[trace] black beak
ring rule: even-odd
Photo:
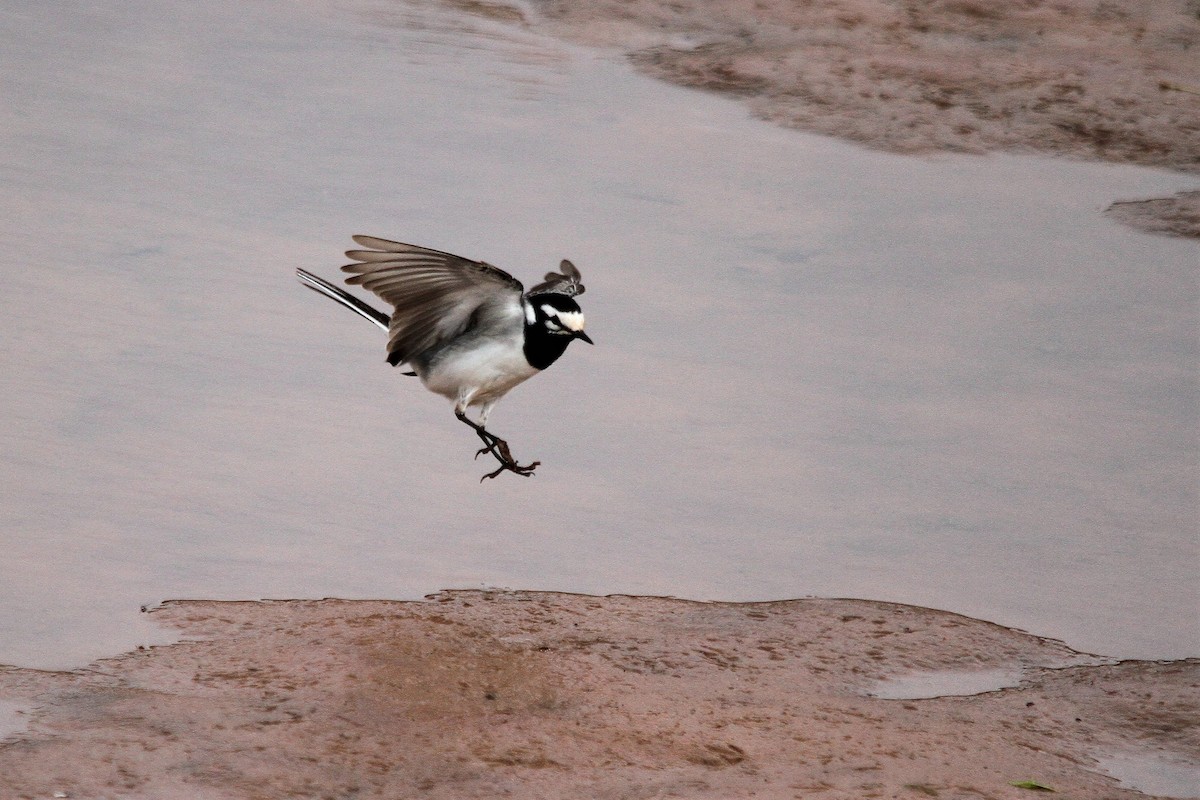
[[[581,330],[574,333],[574,338],[580,339],[584,341],[589,344],[595,344],[585,332]]]

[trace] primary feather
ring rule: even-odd
[[[522,315],[522,284],[506,272],[482,261],[473,261],[451,254],[414,245],[360,235],[353,240],[369,250],[349,250],[346,255],[356,261],[341,268],[352,275],[346,283],[361,285],[394,307],[389,326],[388,361],[393,364],[405,363],[432,352],[470,330],[500,329]]]

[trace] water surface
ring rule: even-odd
[[[1073,647],[1126,658],[1197,655],[1198,258],[1195,242],[1135,233],[1099,215],[1111,200],[1174,193],[1195,182],[1160,171],[1029,158],[900,158],[755,122],[735,103],[639,78],[615,55],[576,49],[496,22],[400,2],[134,3],[8,3],[0,13],[0,316],[3,320],[0,453],[0,662],[64,667],[162,637],[136,609],[165,598],[416,597],[441,588],[490,586],[754,601],[812,595],[884,599],[942,608],[1065,639]],[[296,266],[334,277],[352,232],[387,236],[489,260],[530,282],[567,256],[583,269],[592,348],[573,347],[559,363],[500,403],[490,422],[520,457],[544,462],[536,477],[480,483],[474,438],[445,403],[386,365],[380,331],[294,283]]]
[[[1200,799],[1200,766],[1176,754],[1160,752],[1144,752],[1140,753],[1127,753],[1105,756],[1098,761],[1100,769],[1118,779],[1122,787],[1150,794],[1176,798]]]
[[[892,700],[904,700],[967,696],[972,696],[1019,686],[1023,676],[1023,669],[996,668],[979,670],[937,670],[890,676],[877,682],[866,691],[869,696]]]

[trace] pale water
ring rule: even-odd
[[[1150,794],[1189,799],[1200,798],[1200,765],[1169,752],[1149,751],[1140,753],[1123,753],[1100,758],[1098,765],[1100,769],[1116,778],[1123,787]]]
[[[896,675],[877,681],[864,692],[869,696],[891,700],[905,700],[960,696],[971,696],[1019,686],[1023,676],[1023,669],[998,668],[978,670],[938,670]]]
[[[24,732],[27,728],[28,719],[26,715],[29,710],[28,706],[0,697],[0,743],[8,738],[13,738]]]
[[[1194,186],[1195,180],[1150,170],[1019,157],[899,158],[753,121],[737,103],[639,78],[614,54],[580,50],[494,22],[398,1],[134,3],[8,2],[0,12],[0,415],[0,662],[64,667],[166,637],[137,608],[166,598],[351,597],[414,598],[441,588],[487,586],[752,600],[814,595],[883,599],[932,606],[1012,625],[1111,656],[1167,658],[1200,654],[1197,582],[1198,244],[1136,233],[1100,216],[1112,199],[1160,196]],[[470,461],[478,443],[445,403],[386,365],[381,331],[294,282],[296,266],[334,278],[352,232],[397,238],[492,261],[529,283],[567,256],[582,268],[592,348],[580,345],[501,404],[490,421],[520,457],[544,462],[536,477],[477,482],[488,465]]]

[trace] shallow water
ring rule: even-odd
[[[0,698],[0,741],[21,734],[27,729],[28,721],[26,714],[28,710],[27,705]]]
[[[1135,233],[1099,215],[1111,200],[1175,193],[1195,181],[1150,170],[1028,158],[898,158],[752,121],[738,104],[636,77],[615,55],[579,50],[498,23],[413,4],[349,0],[325,4],[8,3],[0,13],[0,267],[4,272],[0,452],[0,662],[61,667],[164,638],[136,609],[165,598],[414,597],[445,587],[494,586],[747,600],[819,595],[903,601],[983,617],[1111,656],[1167,658],[1200,653],[1197,595],[1198,312],[1196,243]],[[583,269],[592,349],[580,346],[498,406],[491,423],[520,457],[544,462],[536,478],[479,482],[474,439],[444,403],[385,365],[380,331],[294,282],[298,265],[333,278],[352,232],[389,236],[492,261],[530,282],[567,256]]]
[[[1150,794],[1178,798],[1200,798],[1200,766],[1177,754],[1145,752],[1136,754],[1130,753],[1106,756],[1100,759],[1099,766],[1102,771],[1118,779],[1122,787]]]
[[[938,670],[892,676],[877,682],[865,691],[867,695],[883,699],[900,700],[921,699],[956,696],[971,696],[995,691],[1020,685],[1024,671],[1017,669],[954,670]]]

